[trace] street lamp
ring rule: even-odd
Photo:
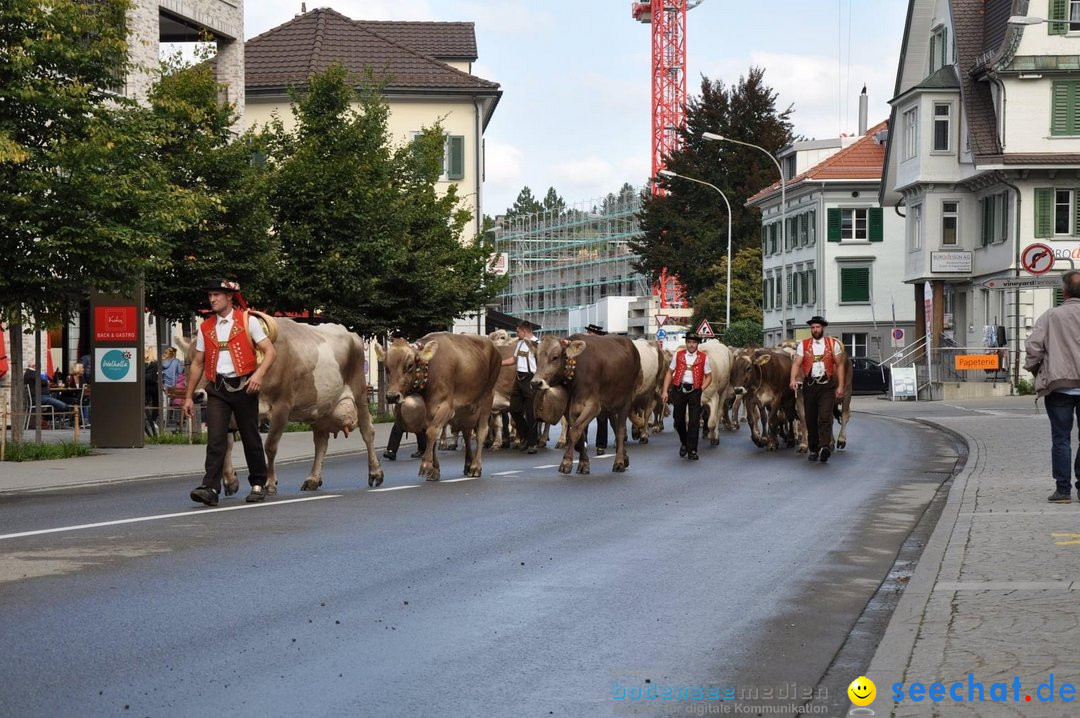
[[[1019,15],[1009,16],[1006,24],[1013,25],[1018,25],[1022,26],[1033,25],[1050,22],[1049,20],[1039,17]]]
[[[705,140],[729,142],[758,150],[767,155],[777,168],[780,177],[781,189],[781,244],[782,270],[780,279],[781,291],[781,335],[783,339],[787,339],[786,315],[787,297],[786,258],[786,182],[783,171],[779,162],[773,154],[761,146],[709,132],[704,132],[701,136]]]
[[[732,217],[730,204],[724,192],[711,183],[690,177],[678,174],[672,171],[664,169],[658,171],[659,175],[670,178],[680,178],[688,181],[707,186],[719,193],[726,205],[728,218],[727,229],[727,262],[726,285],[725,334],[730,327],[731,287],[732,243]]]

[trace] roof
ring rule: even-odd
[[[787,190],[791,189],[797,184],[805,181],[880,180],[885,159],[885,144],[880,137],[880,133],[888,130],[888,121],[883,121],[868,130],[864,136],[846,148],[839,151],[802,173],[787,181]],[[748,198],[747,205],[753,205],[781,191],[781,186],[779,181]]]
[[[403,21],[373,21],[357,20],[356,24],[387,39],[410,48],[439,60],[462,61],[475,61],[478,57],[474,25],[470,22],[425,22]]]
[[[1011,0],[952,0],[953,10],[952,15],[963,107],[967,121],[971,149],[978,163],[979,155],[997,155],[1002,151],[997,134],[997,122],[989,83],[977,81],[974,70],[988,59],[1001,51],[1000,47],[987,47],[987,40],[996,39],[1000,44],[1006,36],[1006,27]]]
[[[417,91],[444,91],[494,95],[499,93],[499,85],[451,67],[425,51],[435,51],[448,58],[459,52],[475,54],[475,40],[464,41],[465,28],[472,34],[471,23],[389,23],[357,22],[331,9],[321,8],[303,14],[246,42],[245,47],[245,85],[248,92],[263,90],[283,90],[290,86],[303,86],[313,74],[325,71],[332,63],[339,62],[352,73],[374,72],[377,79],[387,82],[386,93]],[[445,43],[433,39],[444,26],[450,26]],[[419,48],[406,45],[410,41],[417,41]]]

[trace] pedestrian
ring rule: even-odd
[[[595,419],[596,423],[595,444],[597,457],[605,454],[608,444],[608,425],[610,421],[610,414],[601,410]],[[589,324],[585,329],[587,335],[602,336],[608,334],[601,325],[594,324]]]
[[[697,332],[691,332],[685,335],[685,348],[677,351],[672,359],[665,376],[661,397],[662,402],[666,405],[673,382],[677,380],[674,392],[671,396],[673,405],[674,425],[681,442],[679,455],[690,460],[698,460],[698,439],[700,434],[701,412],[701,398],[703,390],[711,384],[712,379],[710,366],[706,355],[698,350],[701,338]]]
[[[231,418],[240,435],[249,472],[250,493],[246,502],[256,502],[264,500],[267,469],[259,427],[259,391],[266,373],[274,362],[276,351],[258,319],[248,312],[237,282],[221,278],[206,285],[212,315],[199,326],[183,406],[183,414],[194,417],[193,393],[206,371],[206,395],[207,447],[203,482],[190,493],[192,500],[211,506],[218,504]],[[257,363],[256,348],[264,354],[263,362]]]
[[[518,339],[513,356],[509,357],[501,363],[505,366],[516,365],[517,375],[510,395],[510,412],[516,425],[519,439],[519,449],[531,454],[537,453],[537,430],[534,401],[535,393],[531,384],[536,368],[536,350],[537,344],[531,323],[526,320],[519,320],[516,329]]]
[[[843,344],[835,338],[824,333],[828,323],[822,316],[815,316],[806,322],[810,326],[811,336],[798,342],[790,376],[790,388],[797,393],[801,383],[804,408],[805,426],[809,451],[808,461],[827,463],[832,451],[832,427],[836,402],[844,397],[847,363]]]
[[[166,390],[176,388],[180,377],[184,371],[184,363],[177,358],[177,351],[176,347],[170,346],[164,351],[161,367],[163,384]]]
[[[1071,270],[1062,275],[1063,303],[1048,310],[1038,318],[1025,343],[1025,369],[1035,375],[1035,388],[1037,395],[1043,397],[1051,429],[1051,469],[1056,488],[1047,501],[1055,503],[1071,503],[1071,478],[1075,476],[1077,489],[1080,490],[1080,450],[1069,469],[1072,458],[1071,441],[1074,417],[1080,410],[1080,282],[1080,270]]]

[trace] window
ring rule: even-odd
[[[461,135],[447,135],[444,147],[443,165],[440,180],[460,180],[465,178],[465,137]],[[415,131],[411,135],[411,139],[415,139],[420,133]]]
[[[943,26],[939,26],[932,31],[930,42],[929,74],[932,74],[947,63],[948,39],[948,33],[947,28]]]
[[[810,295],[811,296],[809,281],[810,270],[803,270],[800,274],[801,281],[800,296],[803,304],[807,304],[811,303]]]
[[[938,152],[947,152],[951,151],[951,104],[947,103],[934,103],[933,107],[934,115],[933,138],[933,151]]]
[[[1049,7],[1049,18],[1052,22],[1048,23],[1048,34],[1065,34],[1069,32],[1080,32],[1080,0],[1050,0]]]
[[[1034,237],[1049,238],[1063,236],[1075,236],[1080,233],[1078,226],[1076,195],[1077,190],[1072,188],[1036,188],[1034,192],[1035,198],[1034,206],[1035,222]]]
[[[867,229],[867,209],[841,209],[841,236],[842,240],[864,240],[868,238]]]
[[[786,293],[787,297],[786,306],[791,307],[794,303],[794,294],[793,269],[789,267],[786,273]]]
[[[808,245],[813,246],[816,242],[816,211],[807,212],[808,222]]]
[[[907,223],[908,237],[908,243],[911,251],[915,251],[921,249],[922,245],[922,204],[911,206],[909,219]]]
[[[762,292],[763,304],[762,309],[767,310],[768,308],[768,303],[771,295],[769,289],[769,279],[762,279]]]
[[[842,333],[842,342],[849,357],[863,357],[867,356],[868,333]]]
[[[984,197],[980,200],[982,225],[980,235],[980,246],[984,246],[1005,241],[1008,237],[1008,202],[1009,196],[1007,191]]]
[[[840,304],[869,304],[871,291],[871,274],[869,266],[846,265],[839,268],[840,296]]]
[[[903,139],[902,160],[913,159],[916,156],[918,147],[918,122],[917,107],[913,107],[903,113],[902,123]]]
[[[815,305],[817,301],[816,269],[811,268],[807,270],[808,282],[808,301],[811,305]]]
[[[1051,113],[1051,126],[1050,131],[1052,136],[1069,136],[1080,135],[1080,81],[1072,80],[1056,80],[1052,82]]]
[[[776,279],[774,286],[774,300],[772,304],[772,308],[776,308],[781,306],[783,289],[782,286],[781,276],[777,274],[775,279]]]
[[[828,217],[827,238],[828,242],[853,241],[865,241],[878,242],[883,241],[883,213],[880,207],[868,208],[828,208],[827,213]]]
[[[958,238],[958,203],[950,201],[942,203],[942,226],[941,245],[956,246]]]

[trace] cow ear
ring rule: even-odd
[[[759,366],[763,366],[768,363],[771,359],[771,355],[766,354],[759,357],[755,360],[755,364]]]
[[[381,343],[376,341],[373,344],[377,360],[377,361],[381,362],[385,362],[385,351],[382,346]]]
[[[435,354],[438,348],[438,341],[431,341],[424,345],[418,352],[419,359],[424,362],[429,362]]]
[[[575,340],[570,342],[566,348],[566,354],[567,358],[574,358],[581,354],[586,349],[586,343],[582,340]]]

